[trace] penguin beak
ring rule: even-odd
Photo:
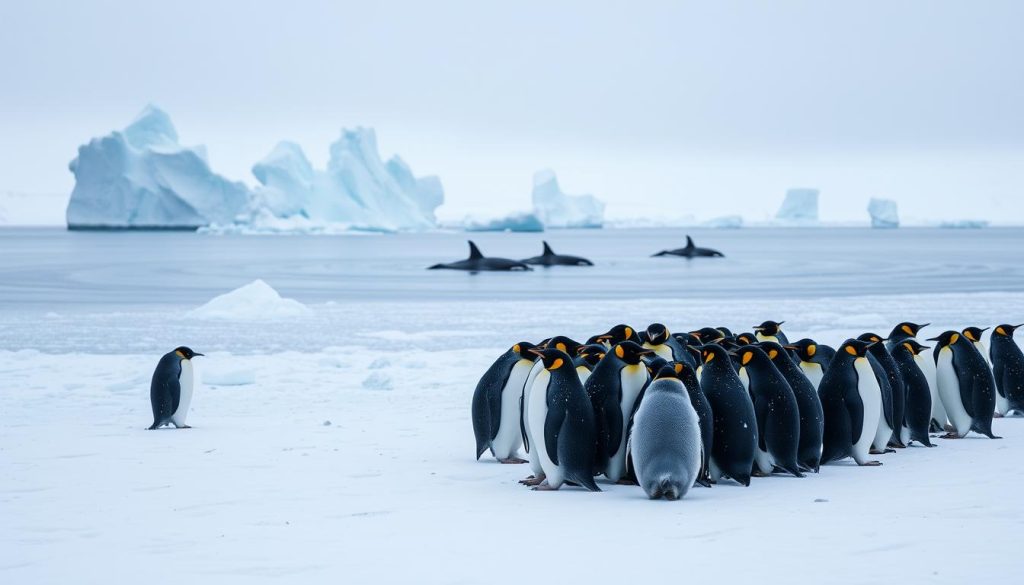
[[[538,348],[532,348],[528,350],[528,353],[530,353],[534,355],[539,357],[543,357],[543,356],[542,350]]]
[[[935,337],[931,338],[928,338],[925,340],[930,341],[940,341],[940,337]]]
[[[202,356],[205,357],[205,354],[194,352],[192,357]]]
[[[930,346],[925,346],[921,345],[920,347],[919,345],[919,349],[928,349],[932,347]]]
[[[790,350],[794,350],[794,351],[799,349],[798,347],[790,345],[783,346],[784,349]]]
[[[981,328],[980,331],[981,332],[987,331],[991,327],[984,327],[986,328]]]
[[[930,325],[932,323],[928,322],[930,323],[926,323],[918,325],[917,328],[919,330],[924,328]]]

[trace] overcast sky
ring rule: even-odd
[[[821,215],[827,219],[862,219],[869,196],[894,198],[905,216],[934,219],[978,217],[1024,222],[1024,1],[720,2],[533,2],[289,2],[0,2],[0,191],[70,192],[74,181],[66,166],[80,143],[126,124],[152,101],[169,112],[185,145],[205,144],[215,171],[253,184],[249,168],[281,139],[297,140],[319,167],[342,126],[374,126],[384,157],[398,152],[418,174],[440,174],[448,195],[443,215],[528,207],[532,172],[551,166],[568,192],[592,192],[607,201],[611,215],[693,215],[704,218],[735,212],[756,220],[774,213],[787,186],[821,187]]]

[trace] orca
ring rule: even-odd
[[[544,240],[543,245],[543,255],[525,259],[521,262],[530,265],[555,266],[593,266],[593,263],[587,259],[581,257],[566,255],[561,255],[554,253],[548,243]]]
[[[484,271],[528,271],[533,269],[529,266],[519,261],[509,259],[493,257],[484,257],[473,241],[468,241],[470,252],[469,257],[465,260],[457,261],[449,263],[440,263],[429,267],[428,269],[443,269],[460,270],[473,272]]]
[[[686,247],[673,250],[664,250],[653,255],[652,257],[669,256],[677,256],[689,258],[700,257],[724,257],[724,254],[714,249],[706,248],[696,247],[691,237],[687,235],[687,243]]]

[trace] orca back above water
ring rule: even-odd
[[[449,263],[441,263],[428,267],[428,269],[443,269],[460,270],[473,272],[484,271],[527,271],[533,269],[525,263],[510,259],[493,257],[484,257],[473,241],[468,241],[470,252],[469,257],[465,260],[457,261]]]
[[[544,240],[543,245],[543,255],[529,258],[522,261],[524,263],[530,265],[555,266],[593,266],[593,263],[587,259],[578,256],[562,255],[554,253],[548,243]]]
[[[689,258],[700,257],[724,257],[724,254],[716,250],[708,248],[696,247],[691,237],[686,235],[687,243],[686,247],[672,250],[664,250],[653,255],[653,257],[668,256],[677,256]]]

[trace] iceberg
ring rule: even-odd
[[[899,222],[896,202],[892,200],[886,199],[871,198],[867,209],[871,218],[871,224],[873,228],[895,228],[899,227]]]
[[[188,314],[191,318],[218,320],[253,321],[306,317],[312,314],[311,309],[296,300],[282,297],[277,291],[260,278],[252,282],[227,293],[215,297],[202,306],[192,310]]]
[[[818,189],[800,188],[788,189],[782,205],[776,214],[775,219],[783,222],[812,223],[818,221],[818,197],[819,193]]]
[[[179,143],[177,133],[168,115],[151,104],[126,129],[92,140],[78,149],[78,156],[68,165],[75,178],[75,185],[66,209],[66,220],[69,229],[194,229],[213,223],[233,222],[250,202],[250,191],[243,183],[231,181],[211,171],[203,147],[186,148]]]
[[[552,170],[546,169],[534,173],[532,197],[534,212],[545,227],[552,228],[602,228],[604,221],[605,203],[591,195],[566,195],[561,190],[555,174]]]
[[[739,215],[728,215],[724,216],[713,218],[702,223],[701,226],[704,227],[719,229],[738,229],[743,227],[743,218]]]
[[[436,227],[435,209],[443,203],[444,194],[440,179],[435,176],[416,178],[406,163],[396,156],[384,163],[379,156],[375,133],[372,129],[343,130],[340,138],[330,146],[330,158],[325,170],[315,170],[300,146],[291,142],[281,142],[263,159],[254,165],[252,171],[260,185],[255,192],[247,221],[255,225],[281,226],[281,221],[296,218],[315,224],[339,224],[351,229],[374,231],[414,231]]]
[[[472,232],[489,232],[498,231],[521,232],[544,232],[544,225],[536,214],[532,212],[518,212],[501,217],[485,220],[467,218],[463,223],[464,230]]]

